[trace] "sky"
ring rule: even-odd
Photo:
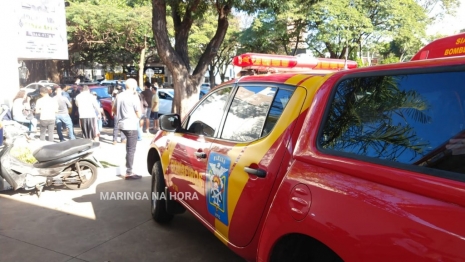
[[[446,16],[445,18],[438,22],[428,28],[427,32],[429,35],[433,35],[437,33],[440,33],[444,35],[451,35],[459,33],[460,29],[465,29],[465,0],[460,0],[460,6],[456,13],[454,17],[450,16]]]

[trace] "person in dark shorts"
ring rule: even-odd
[[[96,100],[90,92],[88,85],[84,85],[82,91],[80,94],[76,96],[76,100],[75,101],[78,108],[79,115],[79,119],[83,138],[94,140],[98,137],[98,132],[96,117],[96,112],[100,111]]]
[[[145,134],[150,127],[151,112],[151,108],[152,98],[153,94],[151,88],[151,83],[147,82],[143,84],[145,88],[143,92],[141,92],[141,94],[146,103],[147,106],[143,108],[145,116],[146,117],[143,117],[145,123],[145,127],[143,130],[143,131]]]

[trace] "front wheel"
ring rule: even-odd
[[[152,217],[156,222],[161,223],[167,223],[173,219],[173,215],[168,213],[166,209],[166,198],[169,197],[164,195],[165,183],[162,169],[160,161],[158,161],[153,165],[152,172],[152,183],[151,190],[152,194],[151,199],[151,209]]]
[[[71,166],[64,170],[64,173],[71,171],[71,174],[67,178],[63,180],[64,185],[68,188],[74,190],[81,189],[85,189],[89,187],[96,181],[97,177],[97,170],[96,166],[89,162],[85,161],[78,161],[79,165],[81,174],[81,176],[85,176],[86,181],[82,182],[77,172],[77,166],[75,165]]]

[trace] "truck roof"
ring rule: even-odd
[[[439,58],[444,58],[456,56],[465,56],[465,33],[455,35],[435,40],[427,45],[421,49],[419,51],[410,61],[421,60]]]

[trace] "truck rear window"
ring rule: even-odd
[[[337,85],[319,140],[320,148],[328,150],[342,152],[354,156],[363,156],[387,161],[449,171],[456,173],[465,174],[465,86],[464,82],[465,72],[446,72],[358,77],[344,80]],[[464,176],[458,176],[460,180],[465,181]]]

